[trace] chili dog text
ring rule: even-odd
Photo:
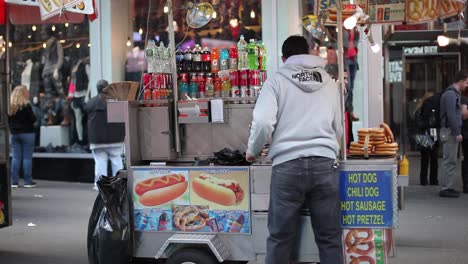
[[[244,198],[244,191],[241,187],[238,182],[231,180],[227,180],[219,179],[207,174],[202,174],[196,178],[192,182],[192,188],[195,193],[199,196],[204,199],[221,205],[228,206],[236,205],[242,202]]]
[[[147,206],[155,206],[163,204],[171,201],[177,198],[183,194],[187,189],[188,183],[183,175],[179,174],[172,174],[153,178],[140,182],[135,185],[135,192],[139,197],[139,201],[142,205]]]

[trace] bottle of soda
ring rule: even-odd
[[[217,77],[215,78],[214,87],[214,97],[216,98],[220,98],[221,96],[222,89],[221,78]]]
[[[185,49],[184,54],[184,71],[187,72],[192,72],[192,52],[190,48],[190,46],[189,46]]]
[[[248,64],[248,68],[252,70],[254,70],[258,69],[259,65],[258,64],[258,48],[254,39],[250,39],[250,41],[247,47],[247,51],[248,57],[247,55]]]
[[[245,221],[245,218],[243,214],[242,214],[234,221],[233,221],[230,227],[229,232],[232,233],[237,233],[241,232],[243,226]]]
[[[201,47],[197,44],[196,44],[192,52],[192,71],[195,72],[201,72],[202,70],[201,61],[202,63],[201,52]]]
[[[228,76],[224,76],[222,80],[222,96],[223,98],[227,98],[230,97],[231,90],[231,86],[229,77]]]
[[[243,34],[242,36],[241,34],[240,39],[237,45],[238,59],[238,69],[240,70],[244,69],[248,69],[247,56],[247,43],[245,40]]]
[[[211,59],[211,71],[214,73],[218,73],[220,69],[220,54],[217,48],[215,47],[212,48]]]
[[[211,53],[207,45],[204,45],[204,47],[201,54],[202,58],[202,72],[208,73],[211,72]]]
[[[160,216],[158,220],[158,226],[157,230],[160,231],[167,231],[169,223],[169,220],[166,212],[163,212]]]
[[[181,74],[180,75],[179,85],[180,99],[183,100],[187,100],[188,88],[188,75],[187,73],[183,73]]]
[[[260,39],[257,43],[259,58],[259,69],[262,70],[266,70],[267,68],[267,64],[266,66],[267,60],[267,52],[265,46],[261,40]]]
[[[205,98],[206,96],[206,81],[204,75],[206,74],[202,73],[199,73],[198,78],[198,98]]]
[[[192,99],[196,99],[197,98],[198,88],[198,80],[197,75],[196,73],[192,73],[191,76],[190,84],[189,85],[188,94]]]
[[[179,46],[176,50],[175,54],[176,58],[176,69],[178,74],[184,72],[184,65],[183,67],[184,60],[184,56],[183,52]]]
[[[220,70],[228,70],[229,68],[229,53],[228,49],[224,46],[221,47],[220,56]]]
[[[230,50],[229,51],[229,69],[232,70],[237,70],[238,68],[238,54],[237,50],[235,46],[231,46]]]
[[[149,40],[146,48],[145,53],[146,58],[148,67],[148,73],[152,73],[156,72],[156,48],[157,48],[154,40]]]
[[[206,97],[208,98],[212,98],[214,95],[214,85],[213,74],[211,73],[207,73],[206,76],[206,84],[205,88],[206,92]]]

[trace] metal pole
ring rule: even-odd
[[[179,153],[181,152],[180,131],[178,120],[178,90],[177,79],[176,60],[175,56],[171,56],[171,69],[173,84],[173,100],[174,100],[173,104],[174,108],[173,111],[175,138],[176,148],[176,152]],[[167,5],[169,10],[168,14],[169,42],[170,50],[175,54],[176,47],[175,38],[173,12],[173,5],[172,0],[167,0]]]
[[[342,146],[341,157],[340,157],[342,161],[346,161],[347,157],[346,156],[346,147],[347,149],[346,140],[346,134],[345,127],[346,129],[345,111],[345,107],[344,92],[345,88],[344,79],[344,62],[343,57],[344,59],[343,44],[343,30],[342,11],[343,7],[342,6],[342,0],[337,0],[336,3],[337,14],[338,44],[338,49],[337,53],[338,61],[339,83],[340,95],[341,111],[343,130],[344,131],[342,136],[341,143]]]

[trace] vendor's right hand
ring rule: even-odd
[[[462,142],[463,140],[463,136],[461,135],[457,135],[456,138],[457,142]]]
[[[251,163],[255,162],[256,161],[256,157],[251,155],[247,152],[246,155],[246,161],[250,162]]]

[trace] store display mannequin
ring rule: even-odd
[[[359,119],[354,112],[353,101],[354,85],[356,74],[359,69],[358,60],[357,55],[358,51],[357,47],[359,43],[360,37],[359,29],[355,28],[350,30],[344,30],[343,33],[344,58],[344,62],[348,76],[348,91],[347,98],[345,104],[346,109],[349,111],[352,121],[358,121]]]
[[[89,78],[89,73],[90,69],[89,64],[89,56],[80,59],[75,63],[73,65],[71,71],[71,77],[68,94],[68,97],[71,101],[71,106],[73,110],[75,118],[75,126],[78,138],[79,143],[82,144],[84,143],[84,138],[83,123],[84,111],[85,99],[89,92],[88,86]]]
[[[56,121],[55,118],[60,113],[60,109],[65,109],[65,100],[63,85],[60,70],[63,63],[63,49],[57,38],[53,37],[53,32],[50,27],[42,27],[41,33],[41,37],[45,42],[46,46],[42,54],[41,62],[43,65],[42,77],[46,96],[46,101],[48,120],[48,125],[54,125]],[[61,125],[69,125],[69,118],[65,118]],[[64,115],[64,117],[68,117],[70,115]]]
[[[32,101],[34,97],[39,97],[40,69],[40,65],[38,61],[38,57],[36,54],[36,48],[29,48],[24,52],[25,66],[21,74],[21,84],[27,87],[30,93],[30,100]]]

